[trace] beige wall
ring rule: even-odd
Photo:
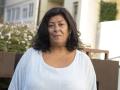
[[[47,0],[41,0],[40,13],[40,17],[39,15],[40,19],[39,21],[41,22],[41,20],[46,12],[51,8],[54,7],[62,6],[62,5],[58,3],[50,2]]]
[[[117,15],[117,19],[120,19],[120,0],[117,0],[117,8],[118,12]]]
[[[41,21],[41,19],[42,19],[44,15],[47,10],[48,6],[48,0],[41,0],[40,9],[40,15],[39,13],[40,17],[39,15],[40,19],[39,21]]]
[[[50,9],[54,7],[61,7],[64,6],[58,3],[52,2],[48,2],[48,9]]]
[[[109,2],[116,2],[116,0],[104,0],[102,1]]]

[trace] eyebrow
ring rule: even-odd
[[[61,21],[57,21],[59,22],[63,22],[65,20],[59,20]],[[55,23],[51,21],[51,22],[48,23]]]

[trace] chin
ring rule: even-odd
[[[64,46],[66,45],[62,42],[54,42],[53,45],[56,46]]]

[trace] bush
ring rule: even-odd
[[[31,46],[31,42],[35,32],[33,31],[35,30],[30,30],[27,26],[23,25],[12,25],[6,24],[8,25],[2,25],[0,28],[0,51],[11,52],[23,52],[28,48]]]
[[[111,21],[116,19],[117,11],[117,7],[116,3],[108,2],[101,1],[100,8],[100,22],[105,21]]]

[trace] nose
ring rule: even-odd
[[[56,23],[54,30],[56,32],[60,30],[59,24],[58,26]]]

